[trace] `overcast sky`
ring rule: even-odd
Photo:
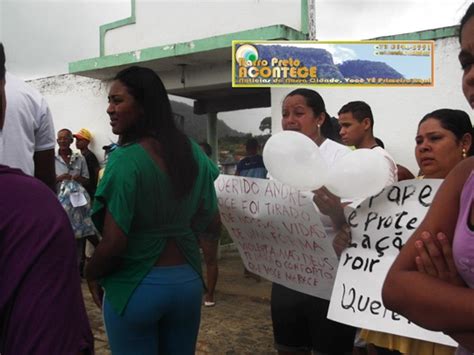
[[[130,16],[130,0],[0,0],[0,39],[5,45],[7,57],[7,69],[25,79],[30,79],[68,73],[68,62],[99,56],[99,25]],[[467,0],[446,0],[442,1],[402,0],[330,0],[320,1],[316,0],[316,34],[318,40],[356,40],[448,26],[457,24],[471,1]],[[230,126],[244,132],[260,133],[257,126],[263,117],[270,115],[270,109],[259,109],[219,114]],[[172,0],[196,3],[202,0]],[[147,0],[161,2],[160,6],[166,4],[166,0]],[[295,6],[299,6],[301,0],[295,0]],[[285,0],[275,0],[276,10],[279,2]],[[226,0],[212,0],[216,2]]]

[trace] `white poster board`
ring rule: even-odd
[[[398,254],[400,249],[422,221],[442,180],[427,179],[403,181],[388,187],[379,194],[366,200],[348,215],[347,221],[351,227],[352,239],[351,247],[345,250],[341,256],[340,262],[329,309],[328,318],[361,328],[385,332],[423,340],[455,346],[455,342],[449,337],[440,332],[429,331],[418,326],[392,311],[385,308],[382,302],[381,291],[387,272]]]
[[[215,184],[217,194],[221,220],[237,247],[247,269],[271,281],[301,292],[329,300],[336,273],[338,261],[332,246],[332,241],[325,232],[321,219],[314,206],[311,193],[305,193],[274,180],[270,180],[224,175],[220,175]]]

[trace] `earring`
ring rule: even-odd
[[[466,150],[464,147],[462,150],[462,157],[464,160],[467,156]]]

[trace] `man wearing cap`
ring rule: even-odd
[[[92,135],[88,129],[82,128],[75,134],[73,136],[76,140],[76,148],[79,149],[82,155],[85,159],[89,172],[89,182],[85,187],[90,196],[91,200],[93,199],[97,185],[97,180],[100,167],[98,160],[92,151],[89,150],[88,146],[92,139]]]

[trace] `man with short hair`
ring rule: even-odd
[[[398,171],[396,163],[393,159],[377,142],[373,132],[374,120],[371,108],[368,104],[362,101],[353,101],[344,105],[338,112],[341,138],[344,144],[360,149],[364,148],[376,151],[383,155],[387,163],[387,168],[390,174],[388,179],[384,185],[388,186],[398,181]],[[339,257],[345,248],[349,246],[351,239],[350,228],[343,217],[344,215],[341,208],[337,208],[332,211],[331,218],[336,227],[340,230],[333,241],[333,245]],[[360,336],[360,331],[357,331],[355,340],[354,347],[357,348],[356,352],[362,352],[366,345],[365,341]],[[324,203],[321,199],[330,198],[334,197],[322,194],[314,199],[318,207],[322,206],[328,210],[328,205]],[[369,176],[366,183],[371,181]]]
[[[12,167],[21,169],[25,174],[33,176],[41,180],[54,191],[55,185],[54,152],[55,142],[55,132],[51,113],[45,100],[39,92],[11,74],[7,72],[0,86],[5,85],[5,97],[2,93],[2,102],[6,100],[9,104],[6,108],[3,131],[0,135],[0,163]]]
[[[397,167],[392,157],[381,147],[377,143],[373,133],[374,120],[371,108],[368,104],[362,101],[354,101],[346,104],[338,111],[339,119],[339,123],[341,127],[340,132],[342,142],[346,145],[353,146],[357,149],[363,148],[372,149],[378,152],[384,156],[388,164],[388,168],[390,169],[390,177],[387,185],[397,182]]]
[[[235,175],[248,177],[261,178],[267,178],[267,171],[264,164],[262,156],[259,153],[258,155],[259,145],[258,141],[254,138],[249,138],[246,143],[246,152],[247,156],[238,163]]]
[[[366,103],[362,101],[353,101],[344,105],[338,112],[339,118],[341,140],[346,145],[353,146],[357,149],[372,149],[383,155],[387,163],[386,167],[389,171],[389,176],[385,184],[386,187],[398,181],[397,172],[397,166],[393,159],[383,148],[379,146],[373,134],[374,119],[370,106]],[[347,228],[346,220],[342,204],[340,198],[328,191],[326,187],[322,187],[314,192],[313,200],[318,207],[320,212],[330,217],[334,225],[335,229],[340,230],[342,234],[346,234],[348,238],[344,242],[351,238],[348,235],[350,228]],[[339,244],[336,251],[339,255],[342,250],[347,244],[341,242],[342,248]]]

